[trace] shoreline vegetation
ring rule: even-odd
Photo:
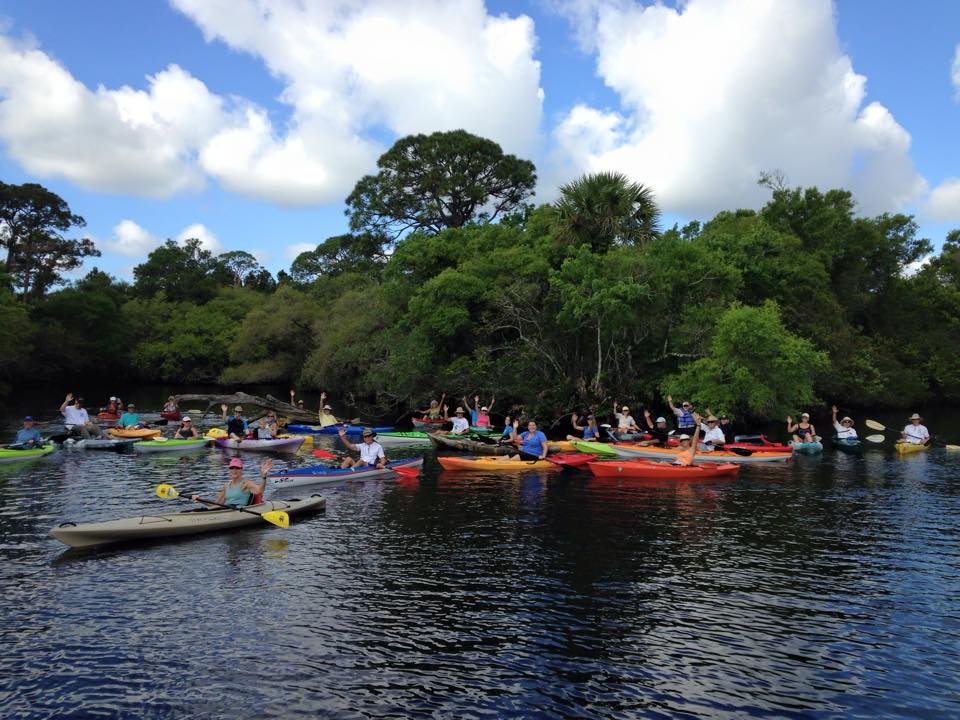
[[[0,396],[19,384],[115,381],[175,384],[213,383],[229,388],[268,384],[337,392],[392,412],[419,407],[442,390],[502,398],[503,410],[553,418],[575,407],[606,407],[612,398],[630,398],[633,404],[660,404],[668,394],[741,418],[772,420],[821,403],[895,408],[960,401],[960,229],[949,232],[936,256],[911,216],[895,213],[860,217],[850,191],[790,187],[780,173],[764,173],[758,180],[771,194],[761,210],[724,210],[710,220],[662,229],[654,190],[614,173],[588,174],[562,187],[554,204],[533,204],[534,164],[504,153],[494,142],[459,131],[404,137],[379,159],[377,172],[361,179],[346,201],[351,233],[325,239],[274,276],[244,250],[212,255],[195,239],[161,244],[134,270],[132,283],[122,282],[95,268],[80,280],[65,283],[63,275],[100,253],[89,238],[70,239],[85,223],[61,198],[37,184],[0,185],[0,250],[6,254],[0,277]]]

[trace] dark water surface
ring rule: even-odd
[[[960,713],[960,456],[937,450],[899,460],[887,450],[871,450],[861,459],[826,451],[822,457],[800,457],[788,467],[745,467],[737,481],[692,485],[597,481],[581,471],[492,476],[440,471],[431,454],[419,481],[370,480],[286,494],[324,493],[327,513],[292,521],[291,528],[258,527],[175,542],[77,553],[46,537],[47,530],[64,520],[102,520],[182,506],[153,496],[155,483],[172,481],[182,492],[213,491],[226,476],[224,454],[211,450],[174,458],[64,450],[43,461],[0,466],[0,585],[3,589],[0,717],[630,717],[957,717]],[[930,425],[958,443],[960,427],[943,417]],[[247,474],[255,478],[256,455],[248,456]]]

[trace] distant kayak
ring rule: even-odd
[[[110,413],[106,412],[99,412],[96,417],[100,420],[111,421],[115,421],[119,420],[119,414]]]
[[[438,429],[448,422],[447,420],[441,418],[433,419],[423,417],[421,418],[412,418],[411,421],[414,428],[421,429],[434,430]]]
[[[344,425],[333,425],[325,427],[295,424],[291,425],[288,424],[286,428],[289,432],[313,434],[326,434],[337,435],[342,427],[348,435],[360,435],[367,426],[346,424]],[[393,426],[371,427],[374,432],[390,432],[395,430]]]
[[[194,439],[155,439],[138,442],[133,446],[136,453],[180,452],[195,450],[208,446],[209,440],[202,438],[196,438]]]
[[[789,443],[795,452],[805,454],[815,454],[823,452],[823,444],[818,440],[810,442],[804,442],[800,443],[792,441]]]
[[[167,420],[172,421],[177,421],[181,420],[182,416],[179,411],[160,411],[160,417]]]
[[[698,463],[689,466],[675,465],[669,462],[661,462],[646,460],[623,461],[619,460],[594,461],[588,464],[591,473],[597,477],[617,477],[643,479],[672,479],[686,481],[690,480],[720,478],[735,478],[739,474],[740,466],[732,463]]]
[[[610,444],[602,443],[592,441],[576,440],[570,442],[574,449],[580,452],[596,454],[602,457],[616,457],[617,453]]]
[[[231,509],[204,509],[162,513],[94,523],[64,523],[50,531],[50,536],[65,544],[75,548],[84,548],[116,543],[176,537],[238,528],[244,526],[266,524],[258,515]],[[283,511],[292,516],[325,509],[325,499],[317,494],[308,499],[272,500],[244,508],[255,513]]]
[[[409,431],[407,432],[397,431],[386,432],[378,433],[376,440],[384,447],[412,445],[430,446],[429,434],[421,431]]]
[[[445,470],[465,470],[490,472],[507,471],[512,472],[530,470],[561,470],[560,465],[547,461],[512,460],[504,458],[439,456],[437,460]]]
[[[793,457],[793,452],[771,452],[757,449],[752,451],[740,450],[736,452],[723,450],[715,450],[711,452],[698,452],[695,462],[699,463],[708,462],[721,463],[725,462],[738,463],[775,463],[788,461]],[[681,450],[677,448],[665,448],[654,446],[644,446],[621,444],[617,443],[609,446],[621,458],[663,459],[671,461],[678,456]],[[575,442],[575,446],[582,450],[583,443]]]
[[[79,440],[69,439],[64,442],[64,447],[70,447],[75,449],[90,450],[108,450],[121,451],[129,448],[142,441],[137,438],[112,438],[106,439],[93,438]]]
[[[162,433],[159,428],[109,428],[108,433],[114,437],[128,439],[133,438],[146,439],[158,436]]]
[[[11,448],[0,448],[0,463],[7,463],[38,459],[49,455],[57,450],[57,446],[52,443],[38,448],[13,449]]]
[[[419,467],[423,465],[423,457],[415,457],[388,461],[384,469],[367,466],[359,468],[346,468],[332,467],[328,465],[318,465],[296,468],[292,468],[272,473],[268,477],[272,482],[273,488],[283,488],[325,484],[349,480],[355,480],[389,476],[394,475],[393,469]]]
[[[281,438],[267,440],[247,439],[240,441],[230,438],[219,438],[214,441],[217,447],[228,449],[245,451],[295,453],[303,443],[303,438],[299,437]]]
[[[516,453],[516,448],[508,445],[503,446],[492,443],[486,443],[465,437],[449,436],[438,433],[429,435],[429,442],[439,449],[447,449],[476,454],[494,456],[504,456]]]

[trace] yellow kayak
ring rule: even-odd
[[[563,440],[565,441],[548,441],[548,452],[553,453],[561,453],[576,452],[576,450],[570,441]]]
[[[536,469],[549,470],[560,470],[561,466],[552,462],[544,461],[513,460],[499,457],[462,457],[440,456],[436,458],[444,469],[451,470],[500,471],[519,471]]]
[[[930,446],[927,444],[913,443],[898,441],[894,445],[895,451],[899,454],[908,454],[915,453],[927,450]]]
[[[152,438],[160,435],[162,430],[153,428],[109,428],[108,431],[113,437],[120,438],[138,438],[143,439]]]

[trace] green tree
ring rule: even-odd
[[[31,354],[35,328],[31,324],[27,308],[17,300],[9,289],[0,285],[0,396],[7,394],[10,389],[10,381],[20,372],[24,371]]]
[[[70,239],[63,235],[72,228],[85,226],[85,219],[72,213],[67,203],[56,194],[37,184],[10,185],[0,182],[0,247],[6,251],[5,271],[12,279],[21,299],[35,302],[51,287],[63,281],[62,273],[79,267],[85,257],[101,255],[90,238]]]
[[[347,273],[361,273],[366,274],[378,272],[386,258],[384,247],[389,240],[385,236],[374,233],[336,235],[329,238],[312,250],[301,253],[295,258],[291,266],[290,275],[294,281],[300,284],[310,284],[325,276],[335,276]]]
[[[817,377],[829,369],[829,360],[826,354],[816,350],[810,341],[790,333],[783,325],[777,304],[769,300],[760,307],[748,307],[735,304],[718,318],[716,331],[710,343],[708,356],[686,364],[678,373],[666,379],[661,387],[664,394],[675,394],[692,398],[698,405],[749,417],[778,418],[810,406],[815,400],[814,387]]]
[[[238,287],[249,286],[258,282],[265,270],[253,255],[242,250],[224,252],[216,257],[216,263],[232,276],[233,286]]]
[[[472,222],[489,222],[501,215],[515,211],[532,193],[537,178],[533,163],[504,153],[497,143],[460,130],[402,137],[378,161],[379,173],[361,178],[346,200],[351,230],[387,235],[392,241],[409,231],[420,230],[436,233],[446,228],[461,227]]]
[[[652,189],[641,184],[632,182],[624,174],[613,172],[601,172],[585,175],[570,183],[561,186],[556,206],[559,234],[562,239],[575,245],[587,243],[595,250],[604,251],[615,245],[643,245],[659,236],[658,225],[660,214]]]
[[[134,292],[140,297],[150,297],[162,291],[169,300],[202,303],[209,301],[216,295],[218,288],[233,284],[231,274],[222,265],[218,264],[210,252],[202,247],[199,239],[191,238],[181,244],[170,239],[149,254],[147,260],[134,268]]]

